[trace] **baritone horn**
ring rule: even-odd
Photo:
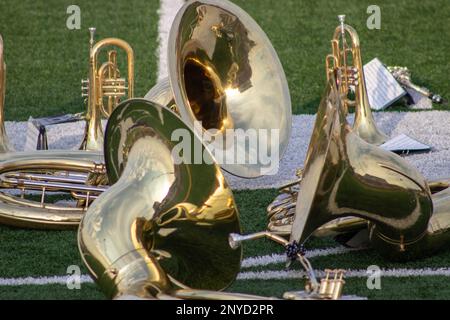
[[[95,28],[89,28],[90,34],[89,75],[88,80],[82,80],[82,96],[87,98],[86,128],[84,138],[82,143],[80,149],[92,151],[101,151],[103,148],[103,131],[101,121],[101,117],[108,118],[112,111],[124,97],[132,98],[134,95],[134,53],[132,48],[126,41],[116,38],[106,38],[95,43]],[[107,51],[107,61],[99,66],[99,57],[102,50],[112,46],[122,49],[127,54],[127,78],[121,77],[121,73],[118,67],[117,58],[117,49]]]
[[[268,154],[277,154],[279,159],[287,147],[291,130],[291,103],[288,85],[281,63],[270,41],[258,24],[241,9],[227,1],[209,0],[190,1],[179,11],[172,25],[169,37],[168,52],[169,77],[158,84],[149,91],[145,98],[172,109],[201,136],[206,131],[211,133],[211,145],[215,145],[219,152],[227,153],[237,139],[236,147],[247,158],[259,153],[258,147],[240,143],[238,132],[261,131],[269,132],[267,136],[258,135],[256,146],[265,145]],[[232,174],[242,177],[253,178],[268,173],[260,158],[244,163],[220,161],[221,167]],[[231,140],[226,134],[232,130],[235,134]],[[201,126],[196,126],[195,122],[201,122]],[[215,152],[214,157],[219,158]]]

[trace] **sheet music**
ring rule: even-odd
[[[382,148],[388,151],[397,152],[421,151],[431,150],[431,147],[416,140],[412,138],[405,134],[402,134],[398,136],[389,140],[380,146]]]
[[[406,92],[377,57],[364,65],[364,72],[368,97],[371,108],[375,110],[379,110],[384,109],[390,105],[398,99],[406,94]]]

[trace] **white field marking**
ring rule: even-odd
[[[381,269],[381,277],[409,277],[432,276],[443,276],[450,277],[450,268],[426,268],[414,269],[401,268],[397,269]],[[50,276],[46,277],[37,277],[15,278],[0,278],[0,286],[42,285],[56,284],[65,285],[69,279],[69,276]],[[237,280],[251,280],[290,279],[299,279],[304,277],[305,273],[302,271],[275,271],[249,272],[243,272],[238,275]],[[367,270],[363,269],[358,270],[348,270],[345,274],[345,278],[363,278],[368,276]],[[82,275],[80,281],[82,283],[93,283],[93,280],[87,275]],[[317,270],[316,275],[320,278],[325,276],[325,272],[321,270]]]
[[[265,266],[271,264],[278,264],[286,262],[286,255],[282,254],[273,254],[271,255],[259,256],[247,258],[242,261],[241,266],[243,268],[247,268],[259,266]],[[307,251],[306,256],[308,259],[321,256],[336,255],[348,253],[348,252],[362,250],[360,249],[355,249],[347,248],[342,246],[338,247],[323,249],[316,249]]]
[[[404,157],[428,179],[435,179],[450,176],[450,126],[446,125],[450,122],[450,111],[425,111],[423,112],[375,112],[374,117],[380,130],[393,137],[403,133],[408,135],[426,144],[433,146],[433,151],[426,153],[410,154]],[[286,182],[292,181],[297,168],[303,165],[315,118],[315,115],[294,115],[293,121],[292,135],[286,152],[280,163],[280,171],[275,175],[252,179],[244,179],[224,173],[232,190],[276,188]],[[47,131],[49,147],[53,149],[78,149],[84,130],[84,122],[75,122],[67,124],[49,126]],[[11,143],[16,150],[23,150],[26,132],[26,122],[6,122],[6,129]],[[353,115],[348,117],[351,121]]]
[[[408,277],[431,276],[450,276],[450,268],[438,268],[434,269],[430,268],[416,269],[398,268],[400,269],[381,269],[381,277]],[[238,275],[237,280],[250,280],[289,279],[300,279],[306,276],[305,271],[294,271],[296,270],[285,271],[269,270],[271,271],[251,272],[243,272]],[[347,270],[344,277],[347,278],[363,278],[369,275],[365,269],[361,269],[359,270]],[[325,276],[325,271],[321,270],[316,270],[316,275],[320,278]]]
[[[11,286],[32,285],[38,285],[61,284],[67,284],[68,280],[73,281],[73,276],[48,276],[46,277],[35,277],[13,278],[0,278],[0,286]],[[80,275],[80,283],[94,283],[90,276],[86,275]]]
[[[171,26],[174,19],[178,11],[182,6],[185,2],[182,0],[160,0],[160,7],[158,11],[159,17],[159,23],[158,27],[159,33],[159,43],[158,54],[159,58],[158,65],[158,82],[165,78],[168,74],[167,61],[167,54],[168,40]]]

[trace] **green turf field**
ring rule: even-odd
[[[82,10],[82,31],[69,31],[66,27],[66,8],[73,2],[66,0],[1,0],[0,5],[0,33],[4,36],[6,61],[8,68],[6,104],[6,120],[25,120],[29,117],[84,111],[83,101],[80,95],[80,79],[87,76],[88,50],[88,26],[97,26],[97,39],[109,36],[123,38],[134,47],[136,58],[136,94],[142,97],[154,83],[157,75],[158,20],[159,0],[112,1],[100,0],[95,1],[81,0],[76,1]],[[373,1],[314,1],[282,0],[275,5],[273,0],[234,0],[237,4],[250,13],[266,32],[273,43],[287,74],[295,113],[315,113],[325,83],[324,60],[330,49],[330,39],[337,24],[336,14],[347,13],[347,21],[359,31],[364,63],[377,56],[387,64],[407,65],[413,71],[413,80],[446,97],[450,96],[448,76],[448,40],[450,36],[449,0],[426,2],[420,0],[378,1],[382,16],[381,30],[368,30],[365,26],[367,17],[366,8]],[[84,274],[88,274],[79,257],[75,231],[30,231],[0,226],[0,278],[38,277],[58,275],[66,275],[68,265],[80,265]],[[344,292],[376,299],[450,299],[450,288],[447,284],[449,278],[442,276],[383,278],[381,290],[367,290],[365,278],[349,278]],[[405,268],[447,268],[450,261],[450,252],[446,251],[432,257],[404,264],[387,262],[372,250],[313,258],[312,263],[319,270],[329,267],[353,269],[364,269],[374,264],[387,269]],[[69,290],[63,285],[0,286],[0,299],[102,299],[103,295],[94,284],[83,284],[81,290]],[[262,230],[265,226],[265,208],[276,195],[276,190],[236,191],[236,196],[245,232]],[[300,279],[287,280],[237,280],[229,291],[276,296],[281,296],[284,291],[302,289],[303,283]],[[266,241],[245,244],[245,258],[283,252],[278,246]],[[316,239],[308,243],[308,249],[336,247],[332,239]],[[282,270],[283,265],[273,265],[251,268],[244,271]],[[393,110],[405,110],[398,107]]]
[[[22,230],[6,227],[0,227],[0,259],[1,263],[0,278],[44,277],[57,275],[61,276],[66,275],[67,266],[80,265],[83,274],[88,274],[79,257],[75,231],[57,231],[51,232]],[[447,283],[449,277],[439,276],[405,278],[381,277],[381,290],[368,290],[366,284],[367,278],[349,278],[345,287],[345,294],[354,294],[374,299],[450,299],[450,288]],[[364,269],[374,264],[387,269],[409,268],[413,269],[426,268],[446,268],[450,259],[450,250],[435,256],[408,263],[394,263],[386,261],[371,249],[339,255],[311,258],[314,267],[320,270],[327,268]],[[0,286],[0,299],[103,299],[103,295],[93,283],[81,284],[81,290],[70,290],[64,285],[44,285]],[[263,215],[266,206],[276,194],[275,190],[239,191],[235,193],[237,203],[240,210],[244,232],[258,231],[264,227]],[[237,280],[228,290],[234,292],[240,292],[280,297],[285,291],[303,289],[304,283],[302,279],[280,280]],[[248,242],[244,246],[244,258],[274,253],[283,253],[280,247],[265,240]],[[337,246],[332,239],[313,239],[308,243],[307,250]],[[273,264],[262,267],[250,267],[244,271],[283,270],[283,264]],[[298,265],[293,269],[299,269]]]
[[[88,50],[88,27],[97,26],[98,39],[111,36],[122,38],[134,47],[136,58],[136,94],[142,97],[155,82],[158,13],[158,0],[111,1],[103,0],[92,1],[82,0],[77,1],[82,13],[82,30],[71,31],[66,28],[66,7],[73,3],[68,0],[1,0],[0,5],[0,31],[4,37],[6,61],[8,65],[6,120],[25,120],[30,116],[43,116],[52,114],[82,111],[84,107],[80,92],[80,79],[87,76]],[[336,14],[346,13],[348,23],[357,28],[360,38],[364,63],[377,56],[386,64],[408,66],[413,73],[413,80],[418,84],[426,86],[445,97],[450,95],[448,80],[448,41],[450,37],[449,4],[447,0],[423,1],[418,0],[376,1],[381,9],[381,30],[370,30],[366,28],[367,8],[372,2],[367,0],[361,1],[335,0],[331,2],[324,0],[315,1],[281,0],[279,5],[274,6],[272,0],[236,0],[235,2],[252,15],[267,33],[279,55],[288,77],[295,113],[315,113],[325,82],[324,60],[330,49],[330,40],[337,24]]]

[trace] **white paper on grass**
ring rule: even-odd
[[[372,60],[364,65],[364,74],[368,98],[371,108],[375,110],[380,110],[384,109],[407,93],[377,57]]]
[[[388,151],[397,152],[423,151],[431,150],[431,147],[412,138],[405,134],[400,135],[395,137],[389,140],[380,146],[382,148]]]

